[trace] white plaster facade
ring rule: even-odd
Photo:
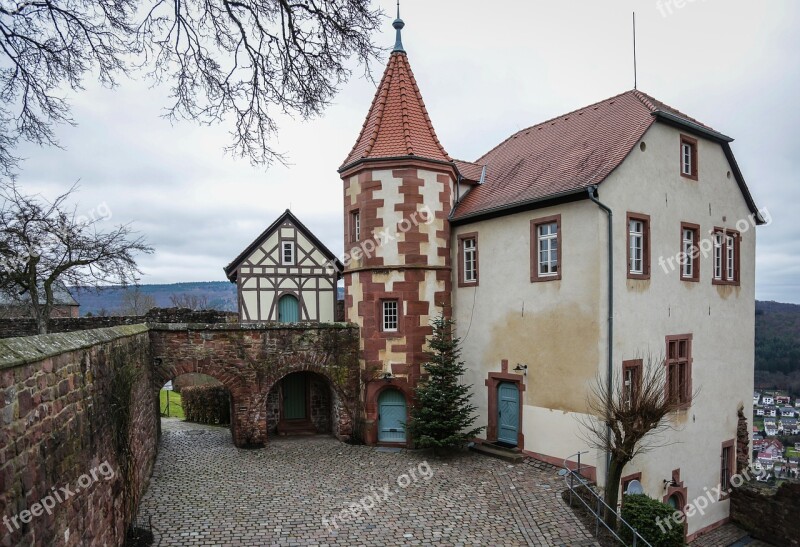
[[[677,430],[669,433],[665,445],[628,463],[622,475],[640,472],[646,494],[661,500],[666,492],[664,480],[670,480],[674,469],[679,469],[689,502],[719,484],[721,444],[736,438],[738,408],[742,406],[752,425],[754,326],[755,223],[720,144],[698,137],[698,181],[680,176],[679,160],[680,129],[656,122],[625,159],[598,188],[598,198],[613,210],[614,300],[613,366],[615,379],[620,377],[623,360],[649,357],[660,367],[666,351],[666,335],[692,334],[692,385],[698,395],[689,408],[670,417]],[[490,372],[500,372],[501,359],[508,359],[509,371],[518,364],[527,365],[522,418],[525,450],[556,462],[588,449],[578,421],[585,411],[589,383],[606,377],[608,328],[606,215],[598,206],[587,199],[456,226],[450,237],[455,261],[459,233],[478,233],[479,279],[476,287],[458,287],[454,266],[453,299],[454,316],[469,371],[465,381],[472,384],[482,426],[487,424],[488,396],[484,382]],[[681,222],[700,224],[701,240],[716,226],[741,231],[739,286],[712,284],[712,253],[701,257],[699,282],[682,281],[678,267],[670,268],[667,260],[680,252]],[[561,214],[561,280],[531,282],[531,219]],[[627,212],[650,215],[650,279],[627,279]],[[728,501],[722,500],[688,519],[689,536],[728,517]],[[598,482],[604,481],[604,454],[591,449],[582,462],[597,467]]]

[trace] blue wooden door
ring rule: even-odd
[[[288,420],[291,419],[302,419],[306,418],[306,379],[304,374],[299,374],[295,373],[287,376],[282,380],[283,388],[283,418]]]
[[[506,382],[498,384],[498,441],[504,442],[514,446],[518,445],[519,421],[519,390],[515,384]]]
[[[382,392],[378,401],[379,410],[378,439],[381,442],[397,442],[402,443],[406,442],[406,421],[407,415],[405,398],[401,392],[395,389],[389,389]]]
[[[285,294],[279,299],[278,308],[278,321],[283,323],[294,322],[299,322],[299,303],[296,297],[289,294]]]

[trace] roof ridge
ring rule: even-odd
[[[509,136],[494,147],[475,160],[475,162],[480,162],[492,152],[507,142],[515,136],[521,133],[560,119],[601,104],[602,103],[616,99],[632,92],[632,90],[629,90],[596,102],[550,118],[525,128],[519,130]]]

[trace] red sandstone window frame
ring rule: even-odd
[[[679,259],[679,273],[681,281],[694,282],[699,282],[700,278],[700,249],[699,245],[700,233],[700,225],[687,222],[681,222],[680,227],[680,236],[679,257],[684,257],[684,259]],[[687,254],[685,248],[685,231],[692,231],[692,250],[691,254]],[[685,273],[685,267],[687,258],[691,259],[692,272],[688,277]]]
[[[374,320],[379,336],[385,338],[393,338],[403,336],[404,328],[404,317],[402,293],[396,292],[383,293],[380,298],[373,302],[375,311]],[[397,303],[397,330],[384,330],[384,317],[383,313],[384,307],[384,302],[389,302],[393,301]]]
[[[627,279],[650,279],[650,274],[651,261],[650,254],[650,216],[645,214],[628,212],[626,216],[627,252]],[[642,239],[642,272],[634,272],[632,267],[631,238],[633,233],[630,226],[632,221],[642,222],[643,226],[641,235]]]
[[[714,242],[712,258],[712,284],[717,285],[732,285],[736,286],[740,285],[740,259],[741,241],[742,237],[739,231],[727,228],[715,227],[712,236]],[[717,262],[717,251],[716,238],[722,236],[721,246],[719,247],[721,254],[721,275],[717,277],[717,270],[716,266]],[[728,265],[731,238],[733,242],[733,272],[731,277]]]
[[[633,359],[631,360],[624,360],[622,364],[622,389],[623,403],[628,404],[641,389],[643,366],[643,359]],[[630,385],[628,385],[629,377],[630,372]]]
[[[641,483],[642,476],[642,472],[637,472],[622,477],[620,480],[620,493],[621,491],[620,500],[621,500],[620,505],[624,505],[624,499],[627,488],[632,481],[635,480],[639,481]]]
[[[458,287],[471,287],[478,286],[479,282],[479,260],[478,237],[478,232],[471,232],[458,235],[457,239],[458,243]],[[475,267],[475,280],[466,280],[466,267],[465,260],[466,258],[465,241],[474,241]]]
[[[667,399],[677,400],[679,410],[689,408],[692,391],[692,352],[693,334],[682,334],[680,335],[670,335],[665,337],[666,347],[666,356],[664,361],[666,378],[665,386]]]
[[[735,447],[735,439],[731,439],[722,443],[721,442],[720,463],[720,493],[719,500],[723,500],[729,497],[729,491],[731,487],[731,478],[736,472],[735,464],[736,460]]]
[[[679,159],[679,167],[681,176],[688,179],[698,181],[698,140],[685,134],[680,134]],[[690,156],[689,160],[690,168],[690,172],[685,172],[685,154],[684,147],[688,147]]]
[[[561,220],[561,214],[547,216],[530,220],[530,282],[542,282],[558,280],[562,279],[563,267],[563,254]],[[539,274],[539,228],[541,225],[556,223],[556,274]]]

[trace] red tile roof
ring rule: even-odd
[[[405,53],[396,51],[392,53],[359,136],[353,148],[339,170],[342,171],[358,161],[367,158],[371,159],[410,156],[448,162],[452,160],[437,138],[412,71]]]
[[[624,159],[650,126],[657,120],[653,113],[661,112],[678,117],[709,131],[712,129],[640,91],[632,90],[517,132],[475,162],[486,165],[484,184],[473,189],[458,205],[453,215],[454,220],[547,197],[578,191],[602,182]]]

